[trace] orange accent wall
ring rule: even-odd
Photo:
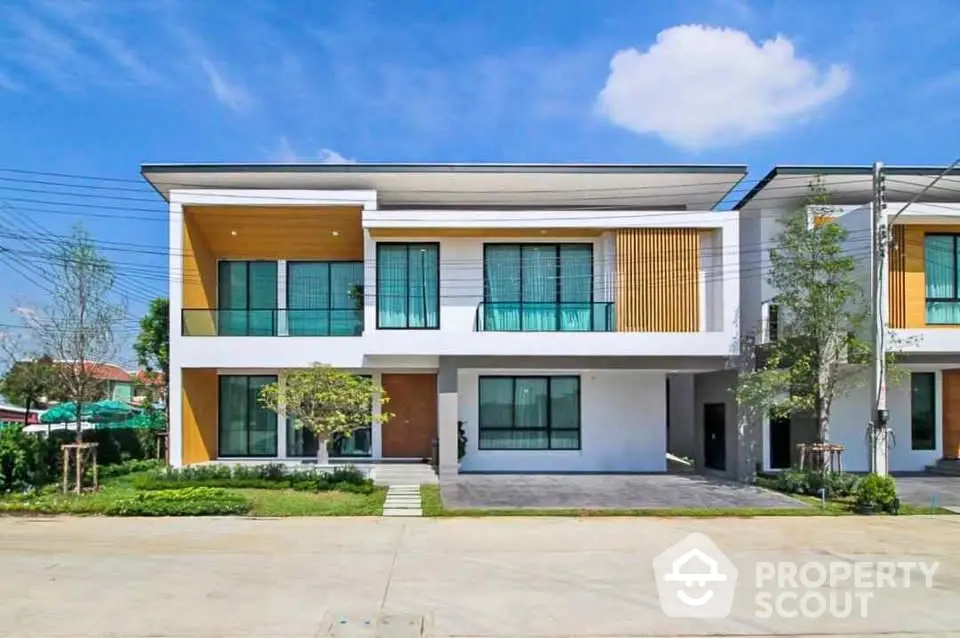
[[[181,450],[183,464],[190,464],[217,459],[218,451],[218,377],[215,369],[182,369],[182,437]]]
[[[960,459],[960,369],[942,371],[942,385],[943,389],[942,406],[943,438],[943,457],[949,459]]]
[[[640,228],[617,230],[617,283],[616,306],[618,331],[653,332],[699,332],[700,230],[695,228]]]
[[[890,325],[895,328],[956,328],[953,326],[926,324],[924,236],[928,233],[960,233],[960,225],[896,225],[893,229],[894,248],[890,252],[889,296],[890,300]]]

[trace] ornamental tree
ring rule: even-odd
[[[335,435],[340,434],[349,436],[358,429],[386,422],[392,415],[382,410],[376,415],[372,409],[372,401],[378,396],[382,405],[388,404],[389,399],[382,387],[371,378],[335,369],[315,362],[310,368],[284,370],[279,376],[278,381],[261,388],[259,399],[262,405],[277,412],[285,411],[287,416],[293,418],[295,427],[305,428],[314,433],[318,441],[318,462],[325,465],[328,461],[327,442]]]

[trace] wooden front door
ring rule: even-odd
[[[427,459],[431,457],[433,452],[433,442],[437,435],[437,374],[386,374],[382,375],[381,384],[390,401],[383,409],[395,416],[382,425],[382,457],[387,458],[406,458]]]
[[[943,458],[948,459],[960,459],[960,370],[943,370],[942,375],[943,396],[942,401],[943,447]]]

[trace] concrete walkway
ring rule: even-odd
[[[806,634],[945,635],[958,629],[957,594],[960,589],[960,517],[882,517],[715,519],[587,519],[565,518],[395,519],[214,519],[0,518],[0,635],[21,638],[165,637],[302,638],[321,636],[360,636],[585,637]],[[933,587],[885,588],[874,591],[866,618],[758,618],[754,577],[757,561],[878,561],[941,561]],[[654,556],[692,532],[707,533],[738,567],[739,578],[732,616],[720,620],[670,619],[660,611],[652,565]],[[849,592],[851,584],[821,591]]]
[[[388,489],[384,505],[383,516],[409,516],[417,517],[422,516],[422,505],[419,485],[391,485]]]
[[[696,475],[478,475],[458,475],[455,480],[441,479],[441,494],[445,507],[457,509],[522,508],[619,509],[672,508],[802,508],[808,505],[787,496],[752,486]]]
[[[960,476],[944,476],[925,474],[921,475],[902,475],[896,477],[898,494],[903,502],[924,506],[936,502],[938,506],[948,508],[960,508]]]

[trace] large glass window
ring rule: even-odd
[[[960,269],[957,258],[958,250],[958,235],[927,234],[924,240],[926,304],[926,320],[928,324],[960,324],[960,287],[958,287],[958,273]]]
[[[921,373],[911,373],[911,450],[936,450],[936,403],[935,372],[923,372]]]
[[[439,329],[439,245],[435,243],[377,243],[377,328],[382,329],[386,328],[411,329]]]
[[[270,336],[276,334],[277,282],[277,263],[262,261],[220,261],[218,268],[218,311],[219,323],[218,334],[229,336]]]
[[[536,244],[485,244],[484,249],[484,329],[494,331],[589,331],[595,329],[595,325],[604,325],[607,319],[603,307],[593,305],[593,244]]]
[[[552,376],[544,377],[522,376],[515,377],[485,376],[479,378],[479,450],[576,450],[580,448],[580,378],[573,376]]]
[[[287,327],[289,336],[357,336],[362,333],[364,293],[363,286],[363,262],[287,262]]]
[[[221,375],[219,381],[219,457],[277,457],[277,414],[261,405],[259,401],[259,392],[262,387],[278,380],[276,376]]]

